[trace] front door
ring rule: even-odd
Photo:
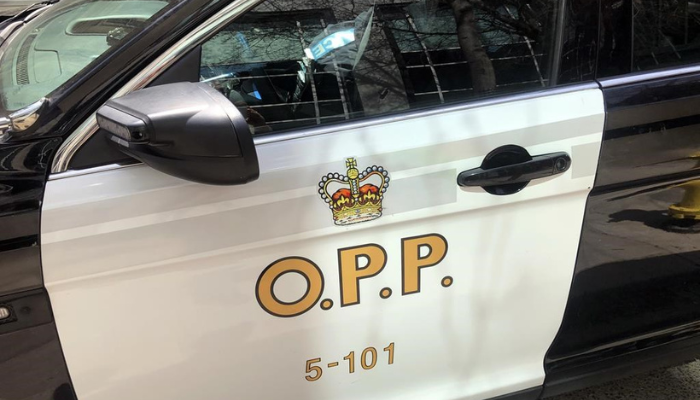
[[[464,28],[464,12],[455,1],[428,7],[427,3],[358,5],[352,10],[331,0],[323,7],[265,1],[226,27],[202,47],[201,76],[246,112],[255,132],[261,175],[257,181],[238,187],[214,187],[183,181],[141,165],[54,176],[47,186],[42,219],[42,255],[44,276],[73,383],[80,400],[169,399],[481,399],[536,387],[544,381],[543,357],[559,328],[571,282],[587,194],[594,181],[604,118],[602,92],[593,85],[547,90],[550,40],[495,32],[478,22],[482,52],[444,33]],[[564,152],[572,160],[558,171],[555,158],[549,172],[525,185],[512,183],[524,170],[515,168],[503,172],[511,183],[478,187],[490,178],[476,170],[528,162],[523,150],[533,157]],[[485,54],[496,79],[474,78],[474,53]],[[506,4],[498,11],[519,18]],[[497,94],[489,100],[476,100],[480,93]],[[471,15],[486,19],[486,10]],[[542,12],[547,24],[552,12]]]

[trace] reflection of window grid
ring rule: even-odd
[[[307,32],[311,21],[319,23],[317,28],[327,33],[328,27],[326,20],[334,21],[331,10],[313,10],[305,12],[285,13],[286,18],[291,18],[296,28],[297,39],[299,44],[298,58],[286,60],[275,60],[275,63],[292,62],[302,61],[306,66],[306,74],[311,92],[312,100],[306,101],[278,102],[280,103],[248,105],[252,109],[260,111],[265,109],[297,107],[307,105],[313,106],[313,117],[303,118],[279,119],[269,118],[265,121],[270,126],[300,122],[321,124],[323,120],[345,120],[350,119],[351,108],[347,96],[347,92],[334,55],[332,55],[332,69],[324,71],[311,71],[310,64],[305,56],[304,50],[310,43]],[[326,75],[333,75],[337,84],[338,98],[330,99],[320,99],[316,82],[318,78]],[[267,23],[272,25],[279,20],[281,13],[249,13],[238,25],[252,25],[263,26]],[[274,80],[275,78],[296,77],[298,74],[279,74],[267,73],[264,75],[238,76],[232,79],[241,81],[255,79],[265,79]],[[342,107],[342,113],[331,115],[322,115],[320,105],[340,103]],[[239,69],[245,69],[245,64],[229,64]],[[226,30],[235,30],[238,24],[234,23]]]
[[[330,57],[331,57],[338,87],[342,103],[343,109],[343,113],[346,120],[350,119],[349,109],[344,86],[342,78],[338,72],[339,71],[335,53],[331,53]],[[321,19],[321,24],[324,30],[324,34],[329,35],[328,27],[323,19]]]
[[[404,62],[398,64],[407,70],[428,69],[436,89],[432,91],[414,91],[410,97],[417,96],[426,96],[437,95],[440,103],[445,103],[444,94],[449,93],[474,91],[472,87],[445,89],[442,82],[451,78],[440,72],[440,67],[460,65],[467,67],[469,62],[462,58],[456,61],[439,62],[435,60],[437,54],[449,52],[461,52],[461,48],[457,46],[447,46],[436,49],[429,49],[425,42],[426,36],[430,36],[430,33],[420,32],[417,28],[412,15],[408,11],[403,11],[410,3],[382,7],[382,13],[387,24],[386,33],[395,37],[394,41],[399,45],[395,46],[396,58],[401,58]],[[533,41],[524,36],[520,36],[518,41],[513,41],[500,45],[525,45],[527,55],[506,56],[498,57],[489,57],[491,61],[501,62],[511,60],[521,60],[527,58],[531,61],[535,74],[534,79],[511,83],[497,83],[496,88],[501,89],[519,85],[527,85],[538,84],[543,87],[547,86],[548,80],[540,66],[541,60],[545,55],[541,52],[536,52],[533,46]],[[398,22],[402,20],[406,21],[409,29],[420,46],[421,50],[401,49],[401,40],[396,38],[395,34],[398,28],[391,26],[392,22]],[[422,54],[423,62],[410,62],[416,58],[409,56],[413,53]],[[493,47],[493,43],[484,43],[483,48]],[[506,11],[511,17],[515,17],[510,9],[505,7]],[[416,86],[407,81],[407,88]]]
[[[407,8],[411,3],[406,4],[378,5],[382,12],[378,12],[373,23],[383,26],[392,51],[403,77],[409,100],[413,101],[422,98],[431,102],[430,96],[437,96],[437,102],[442,103],[446,102],[446,95],[452,95],[450,100],[462,100],[465,96],[458,93],[474,91],[470,84],[459,87],[446,87],[443,83],[454,79],[454,75],[468,75],[468,64],[454,38],[452,44],[444,45],[430,37],[431,33],[420,32]],[[311,40],[308,32],[311,27],[329,33],[326,21],[335,20],[331,9],[284,13],[286,22],[291,22],[296,28],[296,39],[299,43],[298,58],[286,60],[275,60],[276,63],[287,62],[304,62],[306,66],[306,74],[312,99],[304,101],[282,101],[278,103],[249,105],[249,107],[260,111],[277,107],[296,110],[307,105],[313,106],[313,114],[306,117],[294,113],[292,118],[276,118],[276,113],[267,113],[266,123],[271,126],[283,124],[320,124],[324,121],[349,120],[353,111],[334,53],[330,55],[332,63],[326,70],[312,72],[309,61],[305,57],[304,50]],[[532,42],[528,37],[511,35],[511,39],[505,42],[491,43],[485,40],[483,46],[487,49],[491,47],[522,46],[522,54],[494,56],[489,54],[492,62],[500,63],[529,61],[535,74],[529,79],[524,80],[516,73],[518,80],[514,82],[498,82],[499,72],[497,68],[497,89],[520,85],[537,85],[546,86],[548,79],[539,67],[544,54],[536,52]],[[242,33],[246,31],[239,26],[255,26],[271,31],[271,36],[275,35],[275,23],[280,21],[280,12],[248,13],[240,24],[234,23],[228,30],[236,30],[237,24]],[[402,49],[392,32],[391,21],[403,20],[408,31],[412,35],[419,49]],[[338,91],[337,98],[319,98],[317,80],[324,75],[333,75],[336,82]],[[436,90],[416,90],[410,71],[429,70]],[[261,79],[273,80],[276,78],[293,77],[297,74],[269,73],[264,75],[238,76],[236,80]],[[343,107],[341,112],[329,115],[321,112],[321,104],[338,104]],[[463,70],[457,72],[449,67],[464,66]],[[246,64],[229,64],[243,70]],[[506,7],[508,14],[514,18],[512,11]],[[430,47],[425,40],[431,41]]]
[[[537,72],[541,86],[544,87],[545,85],[544,77],[543,77],[539,63],[537,59],[538,56],[535,52],[532,45],[532,41],[526,36],[520,37],[523,39],[527,46],[532,60]],[[508,13],[511,18],[515,19],[517,17],[513,13],[510,7],[505,7],[506,12]],[[539,56],[543,56],[540,53]]]
[[[315,114],[315,118],[316,124],[320,124],[320,116],[319,101],[314,77],[313,72],[309,71],[307,75],[310,79],[309,78],[310,85],[312,92]],[[300,21],[295,21],[298,29],[301,46],[301,51],[303,55],[303,53],[305,48],[307,48],[307,44],[304,36],[304,32]]]
[[[432,75],[437,89],[436,93],[437,93],[441,103],[444,103],[444,98],[442,90],[440,84],[440,80],[438,76],[429,51],[425,43],[422,39],[413,19],[407,11],[404,15],[413,34],[414,34],[422,49],[422,51]]]

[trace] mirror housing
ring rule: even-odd
[[[246,183],[259,178],[259,166],[251,131],[243,115],[226,97],[206,84],[184,82],[143,89],[109,101],[97,111],[97,122],[100,128],[107,132],[108,140],[121,151],[164,173],[195,182],[218,185],[233,185]]]

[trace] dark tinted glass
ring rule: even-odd
[[[561,29],[562,49],[559,67],[557,84],[564,84],[594,80],[595,72],[599,32],[598,31],[599,21],[598,0],[568,0],[564,12],[564,23]]]
[[[663,0],[620,0],[609,2],[605,1],[601,2],[601,48],[599,61],[598,78],[676,66],[692,64],[700,61],[700,3],[686,0],[675,1]]]
[[[556,0],[493,0],[486,2],[467,0],[424,0],[409,2],[350,0],[268,0],[220,32],[202,47],[201,78],[223,93],[244,112],[257,134],[398,112],[504,93],[538,89],[548,85],[552,29]]]
[[[675,65],[693,63],[700,60],[700,3],[687,0],[676,1],[646,0],[637,0],[633,3],[634,35],[634,60],[633,65],[636,70],[646,70]]]

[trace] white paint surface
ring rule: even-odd
[[[544,380],[543,359],[561,321],[573,272],[586,198],[593,181],[604,120],[603,98],[599,90],[587,90],[385,124],[258,146],[262,177],[258,181],[240,187],[213,187],[186,182],[140,166],[49,181],[42,218],[42,257],[44,274],[71,377],[80,400],[302,399],[313,400],[480,399],[538,386]],[[516,195],[497,197],[478,189],[462,190],[455,183],[458,172],[479,166],[486,153],[504,144],[521,144],[533,155],[561,151],[581,155],[566,174],[535,182]],[[299,317],[277,318],[264,312],[255,299],[255,283],[263,269],[276,260],[292,255],[312,259],[325,274],[324,297],[336,302],[328,312],[317,306]],[[330,210],[317,194],[317,182],[327,172],[345,173],[344,158],[355,156],[360,169],[376,164],[388,169],[392,178],[381,219],[347,227],[333,226]],[[389,259],[381,274],[361,281],[361,304],[339,308],[337,249],[375,242],[385,248]],[[420,293],[401,296],[401,238],[434,233],[442,234],[450,243],[447,256],[438,266],[422,269]],[[315,383],[304,380],[306,360],[321,357],[324,375]],[[379,351],[377,366],[368,371],[359,367],[359,354],[370,345]],[[287,298],[300,292],[298,280],[280,280],[279,294]],[[353,350],[357,357],[355,373],[349,374],[343,357]],[[395,342],[395,364],[387,365],[384,347]],[[439,282],[446,275],[454,277],[454,285],[444,289]],[[386,286],[394,290],[390,299],[381,299],[378,292]],[[339,367],[327,368],[326,363],[340,362]]]

